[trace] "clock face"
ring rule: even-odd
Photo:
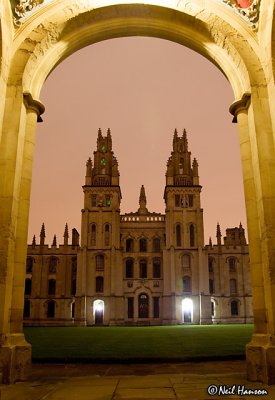
[[[104,144],[101,148],[101,151],[105,153],[106,151],[106,147]]]

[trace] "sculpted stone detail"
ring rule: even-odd
[[[259,12],[260,0],[223,0],[223,2],[230,6],[240,14],[249,22],[252,24],[254,29],[257,28],[257,24],[259,19]]]
[[[15,19],[15,23],[18,24],[19,22],[18,20],[26,15],[26,13],[31,11],[34,8],[44,2],[44,0],[19,0],[18,4],[15,7],[14,11],[16,15]]]

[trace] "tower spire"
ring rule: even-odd
[[[67,246],[68,244],[69,235],[68,230],[68,225],[66,222],[65,226],[64,235],[63,234],[64,238],[64,245]]]
[[[142,214],[146,214],[148,211],[146,207],[147,202],[146,197],[144,185],[142,185],[140,190],[139,203],[139,207],[138,212]]]
[[[45,234],[45,226],[43,222],[42,225],[40,233],[40,244],[42,247],[45,243],[45,239],[46,235]]]
[[[219,249],[221,249],[221,237],[222,237],[220,228],[220,224],[218,222],[217,225],[216,234],[217,240],[217,244]]]
[[[34,234],[32,242],[32,247],[35,248],[36,244],[36,238]]]
[[[56,235],[54,235],[52,245],[52,247],[56,247],[57,245],[57,240]]]

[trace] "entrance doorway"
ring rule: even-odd
[[[182,300],[182,319],[183,323],[192,323],[193,319],[193,302],[190,298],[186,298]]]
[[[104,301],[102,300],[95,300],[94,303],[94,307],[93,305],[94,311],[94,321],[95,325],[102,325],[104,320]]]
[[[138,309],[139,311],[138,316],[139,314],[139,318],[149,318],[149,302],[148,295],[144,294],[141,294],[139,297]]]

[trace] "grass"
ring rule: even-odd
[[[250,341],[253,330],[253,325],[214,325],[212,326],[168,326],[146,327],[28,327],[24,329],[26,338],[32,345],[33,361],[42,362],[130,362],[191,361],[210,359],[240,359],[245,357],[245,345]]]

